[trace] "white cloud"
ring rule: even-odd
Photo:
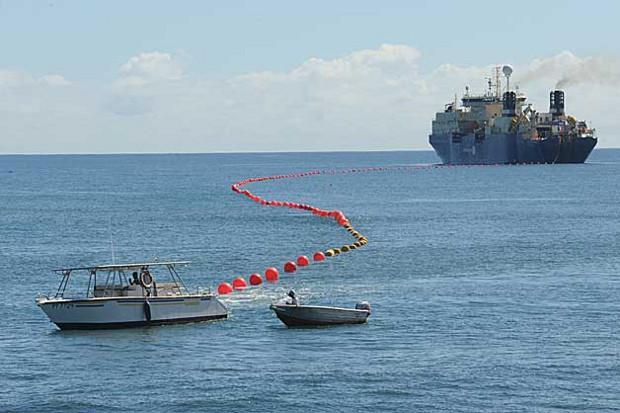
[[[182,78],[182,71],[180,65],[174,60],[170,54],[161,52],[147,52],[130,58],[125,64],[121,66],[119,72],[125,81],[129,82],[129,84],[143,84],[149,81],[158,80],[173,80]]]
[[[521,82],[526,83],[541,79],[556,79],[555,88],[563,88],[584,83],[616,86],[620,86],[620,62],[617,58],[603,57],[590,57],[580,58],[567,50],[552,57],[537,59],[533,60],[524,74]]]
[[[354,52],[347,56],[330,60],[314,58],[308,60],[291,72],[291,77],[298,79],[349,80],[358,78],[365,78],[370,76],[396,79],[409,77],[415,71],[420,53],[415,49],[408,46],[384,44],[377,50],[365,50]]]
[[[71,82],[66,79],[62,76],[57,74],[51,74],[45,75],[35,80],[32,76],[22,71],[14,70],[0,69],[0,88],[7,88],[31,87],[37,84],[49,86],[66,86],[71,85]]]
[[[6,69],[0,69],[0,88],[9,88],[22,86],[26,84],[32,83],[32,78],[24,73],[19,71]]]
[[[37,81],[38,83],[43,84],[49,86],[67,86],[73,84],[62,76],[55,74],[51,74],[53,75],[47,75],[40,77]]]

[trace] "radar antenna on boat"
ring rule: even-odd
[[[505,65],[502,67],[502,71],[506,78],[506,91],[508,92],[510,91],[510,87],[509,83],[510,77],[513,71],[512,67],[509,65]]]

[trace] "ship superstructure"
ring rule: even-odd
[[[583,163],[597,143],[594,130],[588,127],[585,121],[579,121],[565,114],[565,93],[560,90],[550,91],[549,112],[538,112],[522,93],[510,90],[510,77],[513,69],[509,66],[504,66],[501,70],[506,78],[506,88],[503,94],[499,67],[494,68],[494,77],[488,79],[488,90],[482,95],[471,95],[467,87],[460,107],[457,99],[446,105],[443,112],[438,112],[432,124],[432,133],[428,140],[445,164],[545,163]]]

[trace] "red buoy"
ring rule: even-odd
[[[224,295],[229,294],[233,292],[233,288],[229,283],[223,282],[225,283],[221,283],[218,287],[218,293],[222,295]]]
[[[287,262],[286,262],[284,266],[284,271],[287,272],[295,272],[297,269],[297,267],[295,263],[291,261]]]
[[[254,273],[250,275],[249,280],[250,284],[253,285],[260,285],[263,281],[263,279],[261,275],[257,273]]]
[[[321,261],[325,260],[325,254],[322,252],[318,251],[314,253],[313,258],[314,261]]]
[[[277,269],[272,267],[273,268],[268,268],[265,272],[265,276],[266,280],[270,282],[276,282],[279,276],[279,273]]]
[[[246,288],[247,288],[247,283],[243,277],[237,277],[233,282],[233,288],[236,290],[242,290]]]
[[[304,255],[302,255],[297,258],[297,265],[301,267],[308,266],[310,263],[308,257]]]

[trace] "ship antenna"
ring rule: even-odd
[[[499,98],[501,94],[501,83],[500,68],[501,67],[497,66],[494,68],[495,82],[495,96]]]
[[[507,85],[506,87],[506,91],[509,92],[510,91],[510,87],[509,83],[510,77],[513,71],[512,67],[509,65],[505,65],[502,67],[502,71],[506,78]]]

